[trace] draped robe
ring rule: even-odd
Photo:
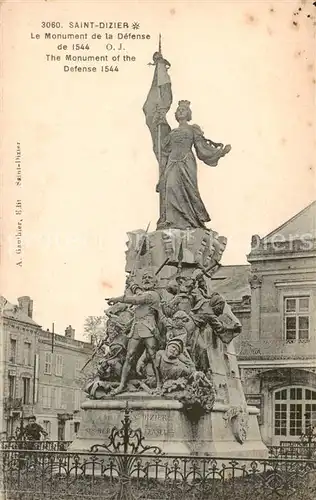
[[[192,148],[194,147],[198,158],[206,164],[210,166],[216,166],[220,158],[228,152],[223,146],[216,147],[208,140],[204,136],[202,131],[198,125],[192,125],[186,124],[170,131],[162,144],[162,173],[158,184],[157,189],[162,197],[162,209],[158,223],[158,229],[167,227],[180,229],[195,228],[205,228],[205,222],[210,221],[210,217],[201,198],[198,187],[197,178],[197,163]]]

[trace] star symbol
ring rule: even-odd
[[[137,22],[133,22],[132,24],[132,28],[135,30],[139,29],[140,28],[140,24]]]

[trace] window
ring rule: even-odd
[[[79,431],[80,426],[80,422],[75,422],[74,425],[74,432],[76,435]]]
[[[289,387],[275,392],[274,399],[274,435],[284,439],[294,440],[300,437],[307,429],[313,421],[315,424],[316,414],[316,391],[300,387]]]
[[[310,300],[308,296],[300,297],[289,297],[285,298],[284,303],[285,332],[285,340],[290,343],[297,342],[309,342],[310,307]]]
[[[75,370],[75,377],[76,379],[79,375],[80,376],[81,369],[82,365],[82,363],[80,359],[76,359]]]
[[[16,378],[14,375],[10,375],[8,376],[9,382],[9,398],[14,399],[16,395]]]
[[[31,360],[31,343],[29,342],[24,342],[24,365],[29,366],[31,366],[32,365]]]
[[[75,393],[74,410],[80,410],[81,404],[81,390],[75,390]]]
[[[16,339],[10,338],[10,353],[9,360],[10,362],[15,364],[16,362],[16,353],[17,343]]]
[[[44,429],[47,433],[48,434],[46,439],[48,438],[49,440],[51,433],[51,422],[48,420],[44,420],[43,423],[43,427]]]
[[[46,352],[45,355],[45,362],[44,373],[47,374],[51,374],[52,366],[52,353],[48,352]]]
[[[56,375],[58,376],[62,376],[63,372],[63,356],[59,354],[58,354],[56,358]]]
[[[27,405],[30,404],[30,378],[23,377],[22,379],[23,389],[23,404]]]
[[[66,409],[67,405],[67,402],[66,404],[67,398],[66,400],[67,395],[64,389],[60,387],[56,387],[55,390],[55,407],[57,410],[60,409]]]
[[[44,386],[42,391],[43,399],[43,403],[42,401],[43,407],[44,409],[48,409],[51,408],[52,393],[51,388],[50,386]]]
[[[57,409],[61,409],[62,407],[62,389],[61,387],[57,387],[55,390],[55,408]]]

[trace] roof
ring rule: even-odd
[[[295,235],[297,238],[301,235],[311,234],[314,238],[316,235],[316,200],[315,200],[299,212],[286,221],[284,223],[262,238],[262,240],[268,240],[277,234],[281,235],[285,238],[289,238],[293,239]]]
[[[40,327],[40,325],[38,324],[21,309],[16,305],[11,303],[6,299],[2,296],[0,296],[0,305],[2,313],[2,316],[6,318],[11,319],[25,323],[35,326]]]
[[[249,282],[250,270],[250,265],[227,265],[220,268],[212,278],[211,285],[212,290],[222,294],[227,301],[236,301],[241,300],[243,296],[251,296],[251,291]]]
[[[89,352],[93,350],[94,346],[90,342],[67,337],[65,335],[54,333],[54,344],[55,346],[68,348],[72,346],[73,347],[88,348]],[[52,345],[52,338],[53,332],[46,330],[41,329],[39,333],[39,339],[44,343]]]

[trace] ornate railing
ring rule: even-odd
[[[246,341],[236,339],[236,349],[239,354],[238,355],[239,360],[259,359],[290,358],[315,359],[315,341],[313,338],[302,341],[288,341],[284,339],[277,339],[272,337],[263,339]]]
[[[304,443],[298,442],[289,442],[287,443],[283,443],[278,446],[269,446],[269,451],[270,457],[278,458],[277,457],[293,459],[312,459],[316,460],[316,444],[312,445]]]
[[[23,406],[22,403],[22,398],[16,398],[8,397],[4,399],[3,407],[4,406],[4,411],[17,410],[21,410]]]
[[[292,458],[311,459],[316,460],[316,427],[313,425],[309,425],[304,433],[300,437],[300,441],[281,441],[279,446],[272,446],[269,448],[270,456],[275,457]]]
[[[29,449],[47,451],[66,451],[71,443],[73,441],[49,441],[45,440],[37,441],[19,440],[14,439],[8,440],[0,441],[0,450],[27,450]]]
[[[127,408],[121,426],[112,428],[107,444],[94,446],[87,452],[82,453],[25,449],[4,449],[0,451],[2,475],[2,486],[4,497],[10,500],[86,499],[105,500],[201,500],[274,500],[278,499],[309,500],[316,498],[316,460],[285,459],[281,457],[264,459],[224,457],[216,459],[210,456],[181,456],[162,453],[159,448],[145,445],[141,429],[132,429],[129,411]]]
[[[253,499],[260,500],[273,499],[311,500],[316,498],[316,461],[280,459],[257,460],[253,459],[237,459],[202,457],[154,456],[150,454],[135,455],[120,453],[111,454],[105,453],[82,453],[31,451],[23,452],[2,450],[2,487],[8,500],[39,500],[68,498],[132,500],[168,499],[195,500],[205,499],[248,500]]]

